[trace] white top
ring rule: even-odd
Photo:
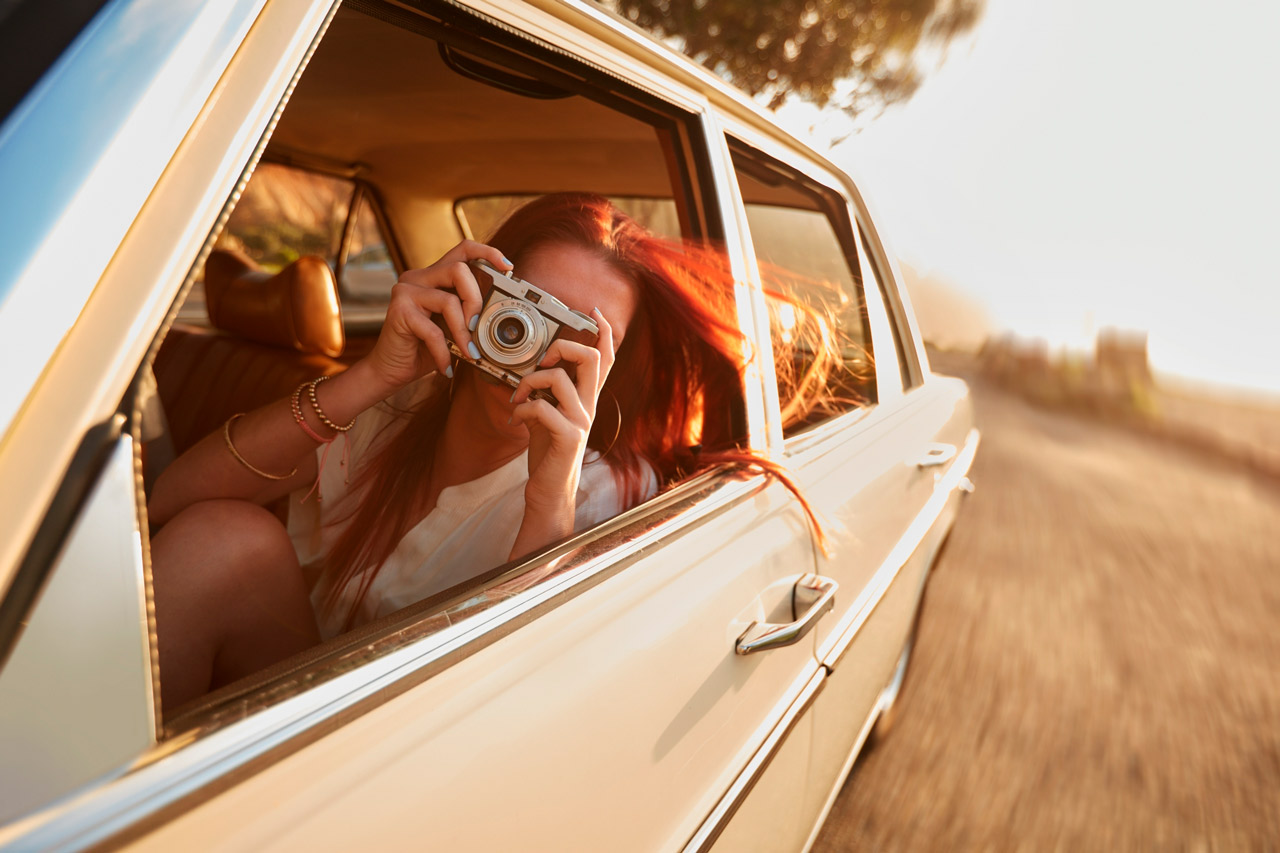
[[[474,480],[443,489],[433,510],[403,537],[374,580],[356,614],[355,625],[372,621],[507,562],[524,515],[524,486],[528,479],[527,450],[497,469]],[[290,498],[288,529],[302,565],[314,564],[331,549],[345,528],[352,500],[359,500],[348,485],[342,463],[344,441],[349,444],[350,468],[357,471],[359,458],[395,433],[396,428],[382,429],[397,420],[408,421],[403,411],[423,399],[432,389],[430,377],[412,385],[360,415],[354,428],[331,443],[327,457],[323,444],[316,452],[320,463],[319,488],[323,502],[301,490]],[[576,502],[575,532],[612,517],[625,508],[611,467],[593,450],[586,451]],[[360,574],[352,579],[330,613],[322,611],[322,584],[312,591],[312,600],[322,637],[328,639],[340,633],[360,582]],[[657,492],[657,477],[647,468],[642,496],[645,500]]]

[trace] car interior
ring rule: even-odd
[[[722,239],[715,199],[701,189],[711,184],[697,122],[656,96],[603,70],[471,17],[460,27],[443,4],[423,10],[371,0],[353,0],[338,10],[260,155],[199,258],[152,363],[158,403],[145,427],[144,480],[149,486],[167,463],[231,417],[288,395],[303,380],[343,371],[369,350],[377,336],[391,287],[402,270],[428,265],[463,238],[484,240],[506,213],[525,201],[550,191],[585,190],[605,195],[654,231],[679,239]],[[485,604],[511,596],[555,570],[545,566],[511,579],[499,566],[468,583],[290,659],[164,717],[168,733],[212,725],[246,714],[246,695],[265,703],[287,678],[325,659],[336,673],[378,653],[374,641],[397,625],[422,636]],[[795,176],[738,145],[733,151],[754,231],[775,231],[786,216],[848,219],[825,190],[799,185]],[[834,321],[850,331],[842,399],[860,406],[875,400],[864,308],[843,305]],[[857,277],[856,251],[837,245],[838,269],[815,268],[804,245],[791,255],[780,252],[761,260],[800,271],[808,285]],[[706,415],[702,444],[728,447],[745,436],[744,407]],[[801,411],[792,418],[797,429],[821,418]],[[775,335],[788,334],[784,317],[775,322]]]

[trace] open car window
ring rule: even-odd
[[[877,402],[876,374],[860,261],[845,200],[837,191],[819,184],[802,173],[732,138],[730,148],[767,300],[784,435],[790,437],[840,414],[865,408]]]
[[[427,266],[464,238],[484,239],[514,206],[547,193],[581,190],[607,196],[654,231],[677,239],[719,236],[715,194],[697,189],[707,174],[697,118],[619,80],[495,30],[490,41],[461,37],[435,17],[386,4],[363,3],[339,10],[290,99],[259,162],[221,231],[210,235],[208,258],[197,276],[209,288],[219,277],[269,282],[296,293],[331,295],[311,301],[304,317],[294,303],[287,319],[253,320],[193,288],[155,355],[154,371],[169,430],[144,451],[149,483],[163,464],[221,428],[232,416],[288,396],[305,379],[340,373],[371,349],[397,270]],[[564,554],[593,555],[623,542],[615,531],[665,511],[665,495],[575,537],[576,545],[553,544],[545,553],[510,564],[478,566],[470,578],[182,708],[165,710],[165,733],[217,727],[338,675],[404,644],[458,624],[564,575],[576,563]],[[727,444],[742,438],[746,427],[742,405],[706,414],[704,432]],[[284,519],[292,511],[283,500],[269,507]]]

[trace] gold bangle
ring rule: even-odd
[[[296,474],[298,470],[296,467],[287,474],[281,475],[272,474],[259,469],[247,461],[236,449],[231,438],[231,424],[245,415],[242,413],[238,413],[233,415],[224,423],[223,432],[225,443],[232,456],[242,465],[250,471],[262,478],[275,481],[284,480]]]
[[[319,405],[316,390],[319,383],[331,377],[323,375],[311,381],[308,385],[308,394],[311,405],[316,415],[323,425],[337,432],[344,433],[352,429],[357,421],[354,416],[350,423],[344,426],[336,424],[326,416]]]

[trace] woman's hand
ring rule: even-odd
[[[504,272],[512,269],[511,263],[495,248],[468,240],[460,243],[429,267],[405,271],[393,288],[386,319],[374,348],[366,358],[375,381],[381,385],[375,395],[380,399],[433,370],[452,376],[451,356],[444,333],[432,319],[433,314],[442,315],[456,344],[465,351],[474,346],[470,332],[471,321],[481,311],[482,301],[479,285],[466,262],[482,258]]]
[[[595,415],[599,395],[614,361],[613,329],[598,308],[591,311],[599,331],[594,347],[560,338],[552,343],[536,371],[522,378],[512,397],[515,407],[511,418],[525,424],[530,434],[528,454],[529,478],[525,488],[525,520],[512,553],[515,558],[572,532],[579,477],[589,434]],[[557,406],[544,399],[530,399],[533,390],[547,390],[556,398]],[[569,374],[560,364],[574,364],[575,379],[571,379]]]

